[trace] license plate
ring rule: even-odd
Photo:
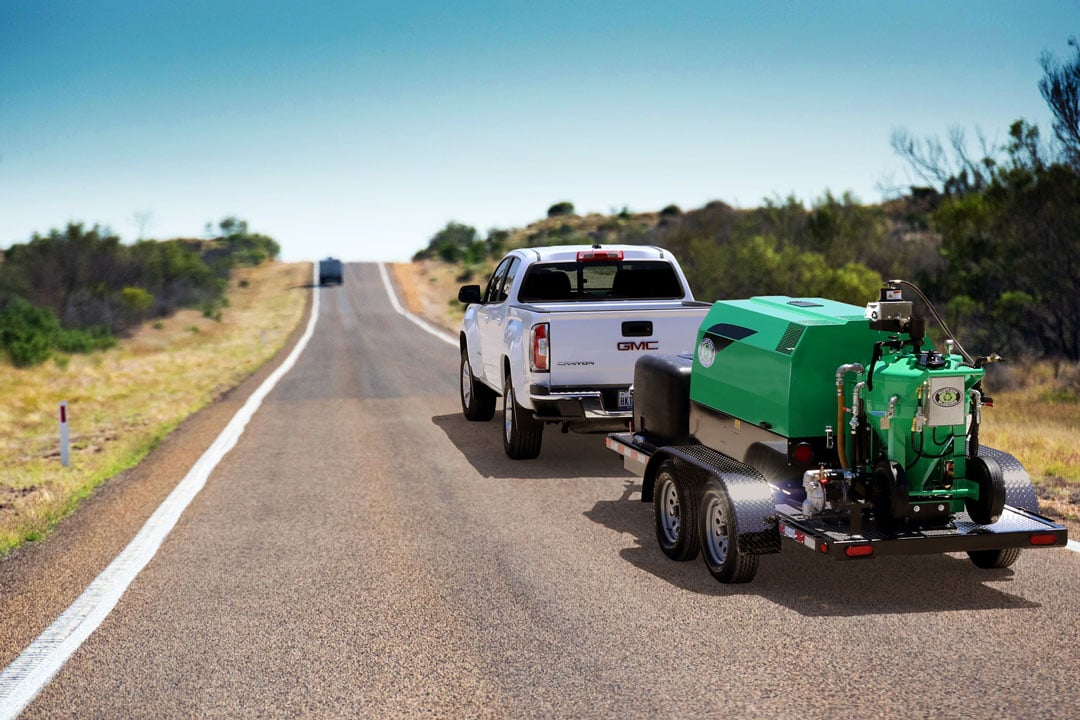
[[[618,396],[618,406],[620,410],[628,410],[632,409],[632,394],[629,390],[625,391],[620,390]]]

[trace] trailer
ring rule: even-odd
[[[1012,566],[1022,550],[1065,546],[1067,529],[1042,516],[1030,477],[1016,457],[979,443],[980,414],[993,403],[981,390],[986,358],[971,358],[942,322],[947,351],[937,352],[925,335],[925,320],[902,293],[914,293],[935,318],[933,307],[912,284],[892,280],[865,309],[818,298],[767,297],[715,302],[699,331],[693,355],[653,355],[640,359],[634,371],[632,431],[608,434],[605,445],[623,457],[626,468],[642,477],[642,501],[654,503],[657,544],[668,557],[681,562],[702,554],[710,573],[722,583],[752,581],[761,555],[779,552],[785,539],[837,560],[869,559],[880,556],[965,552],[980,569]]]

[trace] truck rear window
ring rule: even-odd
[[[654,260],[624,261],[606,262],[580,262],[538,263],[529,268],[519,293],[519,300],[526,302],[579,301],[599,301],[617,299],[680,299],[684,297],[682,286],[670,263]]]

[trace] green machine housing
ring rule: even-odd
[[[978,457],[978,425],[982,402],[980,383],[985,371],[965,354],[954,354],[951,339],[946,353],[937,352],[924,336],[924,319],[912,315],[912,302],[903,300],[899,289],[885,288],[879,301],[864,308],[825,299],[772,296],[716,302],[699,330],[690,381],[690,433],[699,441],[735,459],[769,470],[769,479],[808,514],[842,513],[857,507],[883,519],[929,525],[947,523],[953,514],[965,510],[978,523],[994,523],[1003,509],[1005,492],[1000,469]]]

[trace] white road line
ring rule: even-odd
[[[313,268],[313,298],[310,318],[304,333],[288,357],[260,386],[231,420],[208,450],[204,453],[129,544],[53,624],[25,649],[0,675],[0,720],[14,719],[31,702],[109,614],[136,576],[152,558],[191,501],[203,487],[213,469],[235,445],[264,398],[296,363],[313,333],[319,311],[319,298],[316,263]]]
[[[1066,548],[1074,552],[1080,553],[1080,542],[1073,540],[1068,540]]]
[[[458,343],[458,339],[446,331],[435,327],[404,309],[399,302],[394,291],[384,263],[379,263],[379,272],[386,291],[394,310],[427,332],[456,347]]]

